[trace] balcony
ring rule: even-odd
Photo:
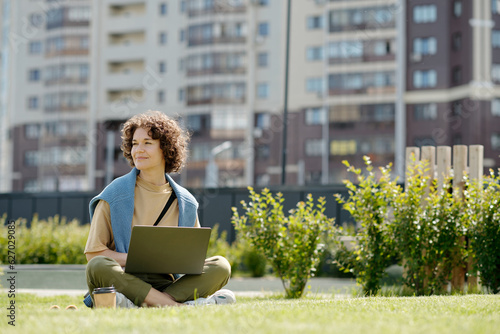
[[[245,44],[246,42],[246,37],[244,36],[229,36],[211,37],[207,38],[198,36],[193,36],[195,37],[190,37],[188,40],[188,46],[192,47],[193,46],[207,45],[222,44]]]
[[[145,31],[147,26],[147,17],[143,15],[131,15],[129,16],[112,16],[107,18],[105,22],[105,26],[107,27],[107,31],[111,33],[118,32],[122,33],[126,32]]]
[[[111,45],[103,51],[103,59],[107,61],[117,62],[118,61],[122,61],[137,60],[144,59],[145,56],[144,51],[140,44],[131,43],[127,45]]]
[[[234,4],[234,1],[224,0],[219,0],[214,3],[213,6],[202,8],[188,8],[188,16],[191,17],[204,16],[218,14],[227,14],[246,13],[247,7],[244,3],[238,4]]]
[[[129,73],[113,73],[102,77],[103,82],[102,83],[104,88],[110,90],[122,90],[131,89],[135,87],[142,87],[144,78],[147,74],[143,72],[133,72]]]

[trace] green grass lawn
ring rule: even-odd
[[[67,296],[41,297],[25,294],[16,295],[16,327],[8,326],[7,309],[9,300],[3,292],[0,298],[2,313],[0,328],[0,333],[133,333],[315,333],[451,333],[455,334],[468,333],[500,333],[500,295],[437,296],[433,297],[381,297],[340,299],[307,297],[300,300],[287,300],[276,297],[264,298],[239,298],[237,304],[224,306],[137,309],[93,310],[84,307],[80,298]],[[63,310],[68,304],[76,304],[80,308],[75,311]],[[48,308],[57,303],[63,309],[55,311]]]

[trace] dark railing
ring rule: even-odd
[[[0,217],[6,214],[8,220],[24,218],[29,221],[36,212],[41,220],[56,215],[67,218],[68,220],[77,219],[83,224],[89,223],[88,202],[98,193],[90,192],[54,192],[50,193],[6,193],[0,194]],[[200,223],[204,226],[214,227],[215,223],[219,225],[219,231],[227,231],[228,240],[232,242],[235,238],[235,232],[231,223],[232,207],[241,208],[241,200],[248,201],[249,191],[245,188],[206,188],[202,189],[190,189],[191,193],[196,197],[200,204],[198,212]],[[335,201],[334,194],[339,193],[344,196],[348,195],[344,185],[336,186],[270,187],[272,192],[282,192],[285,199],[284,208],[286,212],[295,207],[297,202],[304,200],[309,192],[316,199],[321,196],[325,197],[327,202],[325,213],[329,218],[335,218],[336,225],[354,221],[349,213],[342,209],[340,205]]]

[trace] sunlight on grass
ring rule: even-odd
[[[83,306],[80,298],[66,296],[48,297],[39,297],[21,294],[16,297],[17,310],[16,319],[16,327],[9,326],[4,314],[0,327],[0,333],[145,333],[290,333],[319,332],[378,333],[494,333],[500,326],[500,295],[439,296],[433,297],[382,297],[337,299],[327,298],[306,298],[299,300],[280,299],[276,296],[269,298],[239,298],[236,305],[174,308],[98,310],[91,310]],[[69,304],[75,304],[80,308],[76,311],[63,310]],[[0,298],[0,305],[7,305],[7,297],[4,293]],[[62,310],[48,310],[52,304],[58,304]]]

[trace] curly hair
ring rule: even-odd
[[[165,173],[179,172],[184,166],[188,153],[189,134],[179,126],[177,122],[166,115],[158,111],[148,111],[148,112],[134,116],[124,123],[122,130],[122,141],[121,148],[124,156],[133,168],[135,165],[131,154],[133,135],[138,128],[143,128],[147,130],[152,139],[159,139],[161,148],[165,159]]]

